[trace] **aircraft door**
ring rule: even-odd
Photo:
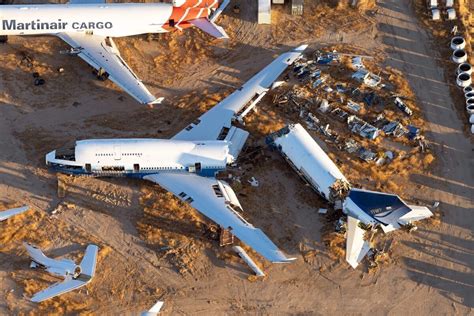
[[[121,151],[121,147],[119,146],[114,146],[114,159],[117,160],[121,160],[122,155]]]

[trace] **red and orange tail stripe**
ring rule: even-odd
[[[211,13],[211,9],[204,7],[189,8],[177,7],[173,7],[173,10],[168,22],[162,27],[169,31],[174,28],[183,29],[192,26],[188,21],[197,19],[202,18],[207,18]],[[198,0],[187,0],[194,2]]]

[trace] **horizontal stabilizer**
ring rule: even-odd
[[[189,22],[203,31],[216,38],[221,39],[225,39],[229,38],[223,28],[217,25],[206,18],[198,18],[200,19],[190,20]]]
[[[15,208],[0,212],[0,221],[3,221],[15,215],[17,215],[27,211],[29,208],[29,206],[22,206],[24,207]]]
[[[364,240],[364,230],[361,228],[359,226],[360,221],[348,215],[348,229],[346,245],[346,261],[355,269],[365,256],[370,249],[369,241]]]
[[[73,279],[69,276],[64,282],[60,282],[55,284],[48,288],[35,294],[31,299],[32,302],[36,302],[38,303],[57,296],[66,293],[84,286],[84,285],[88,283],[78,279]]]

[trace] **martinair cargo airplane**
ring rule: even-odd
[[[240,121],[266,93],[283,71],[291,64],[300,57],[307,45],[303,45],[280,56],[241,87],[170,139],[105,139],[77,141],[74,148],[54,150],[46,155],[46,164],[56,172],[97,176],[124,176],[144,179],[160,185],[222,227],[229,230],[242,241],[271,262],[289,262],[295,258],[287,258],[263,232],[246,221],[239,213],[242,209],[235,193],[227,183],[215,178],[216,173],[225,170],[227,165],[236,160],[245,143],[249,133],[231,124],[236,119]]]
[[[142,82],[122,58],[112,38],[151,33],[160,33],[183,29],[195,26],[217,38],[228,38],[224,30],[214,22],[230,0],[225,0],[218,9],[218,0],[174,0],[170,3],[105,3],[105,0],[72,0],[67,4],[17,5],[0,5],[0,35],[56,35],[72,47],[71,54],[79,56],[97,70],[98,78],[103,80],[110,79],[142,104],[153,104],[160,103],[164,98],[155,98],[148,90]]]

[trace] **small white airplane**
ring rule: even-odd
[[[287,262],[295,259],[286,257],[264,233],[246,221],[239,213],[242,209],[235,193],[227,183],[215,178],[216,173],[225,170],[227,165],[235,161],[244,145],[249,133],[232,125],[234,120],[241,120],[267,92],[274,82],[287,67],[300,57],[307,45],[303,45],[290,52],[284,53],[237,90],[170,139],[102,139],[77,141],[74,148],[54,150],[46,155],[46,165],[59,172],[71,174],[82,174],[98,176],[123,176],[141,178],[158,184],[175,195],[224,228],[229,230],[242,241],[271,262]]]
[[[406,204],[398,195],[353,188],[337,166],[301,124],[292,124],[266,137],[268,143],[279,151],[304,180],[319,194],[327,200],[333,203],[337,200],[343,202],[342,210],[347,216],[347,227],[346,260],[354,269],[366,255],[370,249],[369,243],[365,238],[365,231],[359,223],[363,223],[367,227],[381,227],[383,231],[387,233],[407,225],[413,225],[414,222],[431,217],[433,213],[426,207]],[[346,184],[347,196],[335,198],[333,193],[335,187]]]
[[[72,0],[67,4],[15,5],[0,5],[0,35],[4,36],[13,35],[56,35],[72,47],[70,54],[79,56],[95,69],[100,80],[110,79],[139,102],[143,104],[159,104],[163,99],[154,97],[123,59],[112,38],[151,33],[162,33],[174,30],[180,30],[194,26],[217,38],[229,38],[224,30],[214,22],[230,0],[225,0],[218,9],[218,0],[174,0],[170,3],[108,3],[104,0]]]
[[[87,246],[85,253],[80,265],[76,265],[71,259],[59,259],[57,260],[46,257],[42,251],[36,247],[27,243],[23,243],[28,253],[32,260],[30,267],[33,268],[41,268],[53,275],[64,278],[64,281],[56,283],[53,285],[35,294],[30,300],[34,302],[40,302],[71,291],[79,288],[89,283],[93,278],[95,273],[98,250],[97,246],[92,244]]]
[[[29,206],[22,206],[24,207],[15,208],[0,212],[0,221],[4,221],[11,217],[22,213],[27,211],[29,208]]]

